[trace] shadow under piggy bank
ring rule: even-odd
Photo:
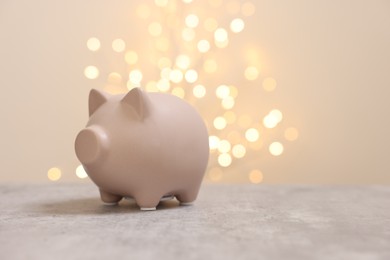
[[[99,198],[84,198],[82,199],[76,199],[61,201],[53,201],[53,202],[36,205],[34,205],[34,210],[43,213],[53,215],[97,215],[106,214],[139,213],[148,214],[145,212],[140,210],[136,203],[134,201],[123,199],[116,205],[107,205],[103,204]],[[178,209],[188,207],[186,206],[180,206],[180,203],[175,199],[171,199],[173,200],[161,201],[157,207],[157,211],[165,210],[170,209]]]

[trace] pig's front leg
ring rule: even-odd
[[[151,211],[156,210],[157,205],[159,204],[160,200],[162,197],[162,195],[158,193],[150,194],[152,193],[141,193],[135,195],[134,198],[137,204],[143,212],[144,211]]]
[[[198,194],[199,188],[195,187],[196,188],[192,187],[182,191],[177,194],[176,195],[177,200],[179,201],[181,205],[185,206],[188,205],[192,205],[192,204],[196,199]]]
[[[122,198],[122,196],[112,194],[102,190],[103,189],[99,189],[100,191],[101,200],[102,200],[105,205],[116,205]]]

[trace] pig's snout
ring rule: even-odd
[[[78,158],[82,164],[91,164],[96,161],[100,159],[107,153],[108,139],[106,134],[103,129],[97,126],[93,125],[82,130],[77,136],[75,142],[75,148],[76,154]]]

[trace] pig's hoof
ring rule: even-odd
[[[144,207],[141,207],[140,210],[143,211],[155,211],[156,209],[156,207],[152,207],[148,208]]]
[[[103,202],[103,205],[108,206],[114,206],[118,204],[118,202]]]

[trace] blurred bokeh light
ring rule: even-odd
[[[152,2],[141,2],[134,11],[139,28],[148,31],[148,39],[138,39],[149,43],[140,48],[134,48],[133,43],[120,38],[112,40],[112,52],[124,54],[121,62],[128,72],[123,74],[116,71],[103,71],[98,64],[87,66],[84,72],[87,79],[96,79],[100,72],[108,75],[104,89],[112,94],[124,93],[136,86],[150,91],[170,93],[188,101],[200,111],[208,127],[211,155],[206,179],[213,182],[223,181],[228,168],[251,162],[253,166],[247,175],[237,172],[232,180],[242,181],[243,177],[249,182],[257,184],[262,182],[264,176],[261,170],[261,163],[255,161],[262,154],[263,144],[268,144],[266,150],[270,155],[279,156],[284,152],[283,140],[294,141],[299,137],[297,128],[290,126],[280,126],[284,115],[277,107],[268,112],[259,104],[250,104],[251,110],[243,114],[241,107],[247,105],[240,95],[260,95],[247,86],[262,86],[264,90],[263,95],[276,90],[276,81],[273,76],[261,73],[260,66],[264,62],[258,58],[258,50],[251,48],[247,54],[251,58],[247,59],[244,54],[237,60],[228,54],[232,52],[242,52],[236,47],[230,47],[230,43],[235,45],[238,35],[245,32],[245,24],[251,22],[250,17],[255,14],[255,7],[252,2],[228,1],[200,1],[156,0]],[[102,47],[99,38],[91,36],[87,41],[88,50],[98,55]],[[76,175],[80,178],[86,178],[84,170],[78,165]],[[228,79],[231,69],[238,80],[234,81]],[[242,64],[241,71],[237,69],[236,64]],[[212,7],[217,7],[225,11],[218,11]],[[231,64],[231,68],[225,66]]]

